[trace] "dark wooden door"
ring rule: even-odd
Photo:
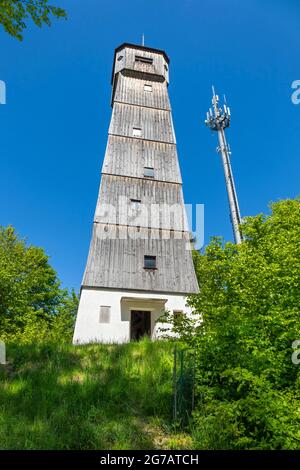
[[[143,336],[150,336],[151,330],[151,312],[147,311],[131,311],[131,340],[136,340],[136,341],[140,340]]]

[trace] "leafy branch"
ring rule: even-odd
[[[2,24],[6,32],[19,40],[23,40],[23,32],[27,25],[26,23],[29,18],[34,22],[36,26],[41,27],[45,24],[46,25],[51,26],[51,17],[60,18],[67,18],[67,15],[64,9],[54,6],[48,4],[48,0],[0,0],[0,24]]]

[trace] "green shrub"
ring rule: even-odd
[[[300,337],[300,200],[286,200],[271,205],[272,213],[268,216],[248,217],[242,227],[245,241],[237,246],[231,243],[223,244],[220,239],[213,239],[203,254],[194,253],[196,270],[200,287],[200,294],[190,297],[189,302],[197,318],[201,317],[201,323],[188,319],[182,327],[175,326],[183,341],[196,352],[196,408],[193,420],[192,429],[196,447],[213,449],[300,449],[299,418],[299,367],[292,362],[292,342]]]
[[[0,228],[0,339],[5,341],[14,340],[21,342],[42,341],[51,338],[70,342],[78,303],[78,299],[74,292],[69,293],[66,289],[62,289],[56,273],[50,265],[48,257],[42,249],[27,244],[25,240],[19,239],[12,227]]]

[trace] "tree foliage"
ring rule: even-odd
[[[203,254],[195,252],[194,259],[201,294],[191,296],[189,302],[197,317],[201,316],[201,322],[186,319],[182,325],[175,325],[175,329],[185,343],[195,350],[197,376],[196,381],[197,405],[194,415],[195,435],[199,448],[222,449],[230,448],[255,449],[300,449],[299,367],[292,362],[292,342],[300,338],[300,200],[284,200],[271,205],[271,215],[261,215],[247,218],[243,227],[245,241],[239,246],[229,243],[223,244],[219,238],[213,239]]]
[[[48,4],[48,0],[0,0],[0,22],[3,26],[6,32],[20,40],[24,39],[22,33],[27,26],[26,25],[27,20],[31,18],[35,24],[40,27],[44,24],[50,26],[51,24],[51,17],[60,18],[66,18],[66,12],[61,8],[54,6]]]
[[[50,266],[48,257],[41,248],[27,245],[25,241],[18,238],[13,227],[0,228],[0,338],[5,339],[17,338],[23,341],[46,337],[50,334],[63,334],[68,340],[72,331],[78,299],[74,292],[68,293],[67,289],[62,289],[54,269]]]

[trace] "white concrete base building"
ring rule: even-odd
[[[114,343],[121,343],[128,342],[132,339],[134,334],[133,330],[134,324],[132,318],[135,312],[145,312],[145,315],[149,318],[148,325],[145,325],[145,331],[153,340],[158,338],[163,334],[159,331],[161,326],[157,321],[164,312],[166,310],[173,312],[190,312],[189,307],[186,307],[186,297],[167,294],[163,295],[160,293],[144,293],[137,291],[128,291],[102,290],[91,288],[83,288],[81,292],[80,305],[80,315],[78,316],[74,338],[74,342],[87,343],[93,342]],[[100,322],[100,318],[101,312],[98,306],[104,306],[109,308],[113,314],[107,323]]]
[[[166,309],[173,313],[187,314],[191,311],[186,305],[186,296],[199,291],[191,256],[190,235],[185,212],[180,171],[178,161],[175,136],[168,93],[169,73],[169,59],[164,51],[131,44],[123,44],[115,50],[112,78],[112,105],[113,109],[93,226],[93,231],[87,263],[81,288],[80,300],[73,340],[74,344],[97,342],[120,343],[139,339],[146,335],[154,339],[160,336],[158,319]]]

